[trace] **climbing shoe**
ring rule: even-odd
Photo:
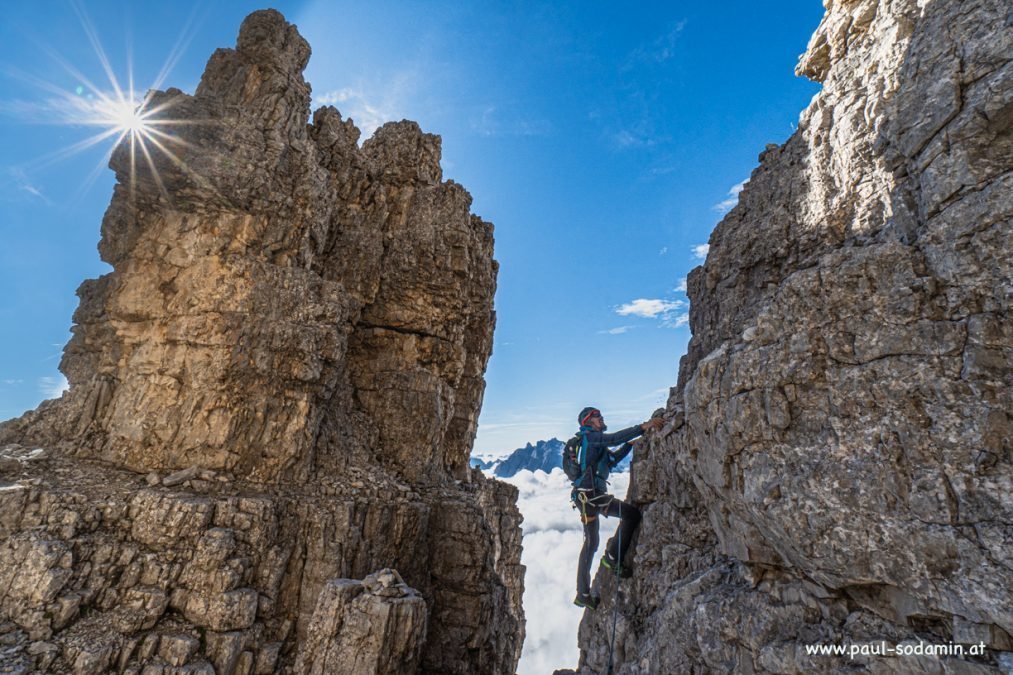
[[[578,593],[573,602],[573,604],[579,607],[587,608],[592,610],[596,609],[599,603],[599,598],[593,596],[589,594]]]
[[[620,578],[630,578],[633,574],[632,570],[628,567],[620,564],[606,552],[601,559],[601,566],[613,572],[617,573]]]

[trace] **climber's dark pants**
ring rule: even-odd
[[[577,506],[581,513],[581,520],[584,526],[584,539],[578,562],[577,585],[577,593],[590,594],[590,570],[592,559],[596,552],[599,544],[599,516],[620,517],[621,521],[617,533],[607,544],[606,551],[610,557],[622,563],[632,541],[633,535],[641,520],[641,513],[635,506],[614,498],[610,495],[603,495],[587,502],[577,499]]]

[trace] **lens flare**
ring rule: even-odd
[[[127,97],[120,99],[103,97],[91,106],[92,115],[80,121],[88,124],[102,127],[113,131],[117,138],[128,136],[133,137],[147,137],[152,131],[157,123],[148,119],[151,113],[146,108],[144,101],[138,101],[132,97]]]
[[[136,134],[145,134],[147,125],[145,119],[137,103],[133,101],[124,101],[115,103],[110,111],[110,122],[121,132],[128,132],[133,135]]]
[[[96,86],[76,65],[69,62],[54,50],[43,45],[39,46],[78,83],[69,90],[20,71],[10,73],[30,82],[51,95],[37,107],[50,115],[54,123],[75,126],[90,126],[99,128],[97,132],[71,145],[39,158],[28,166],[39,169],[112,139],[103,157],[82,186],[82,191],[94,181],[108,162],[114,150],[122,143],[127,143],[130,160],[129,189],[133,197],[138,164],[143,161],[150,170],[149,174],[164,197],[168,198],[156,165],[154,153],[162,154],[173,165],[188,173],[192,173],[170,146],[192,147],[175,134],[167,133],[166,126],[187,124],[200,124],[199,120],[169,120],[167,113],[173,104],[172,100],[152,106],[151,93],[159,88],[181,56],[195,31],[196,9],[147,94],[142,97],[135,94],[132,65],[128,57],[126,86],[122,86],[102,45],[95,27],[78,0],[71,0],[71,4],[91,45],[108,81],[107,86]]]

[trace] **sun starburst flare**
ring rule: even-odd
[[[122,101],[103,107],[108,109],[103,111],[108,116],[108,120],[120,134],[143,135],[147,132],[146,114],[138,103],[131,101]]]
[[[42,156],[26,166],[36,171],[112,139],[102,157],[82,185],[81,193],[89,187],[108,163],[114,151],[124,142],[128,143],[130,166],[130,194],[134,192],[138,160],[145,162],[156,185],[165,198],[169,198],[156,167],[156,153],[163,155],[174,165],[190,174],[189,170],[171,146],[187,147],[187,142],[166,130],[170,125],[193,124],[198,122],[168,119],[165,114],[172,101],[152,106],[152,93],[159,89],[183,53],[194,33],[195,15],[191,16],[157,76],[145,95],[139,97],[134,88],[133,69],[129,57],[127,84],[122,86],[100,41],[97,30],[84,10],[77,2],[71,2],[74,10],[108,81],[105,88],[96,85],[77,68],[52,49],[42,44],[42,49],[78,83],[73,92],[24,72],[8,69],[8,73],[32,84],[48,93],[50,97],[38,102],[20,103],[16,110],[27,122],[97,127],[97,132],[67,146]]]

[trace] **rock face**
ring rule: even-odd
[[[404,584],[395,570],[382,570],[360,582],[352,580],[333,580],[327,584],[318,599],[296,667],[297,672],[318,675],[341,672],[358,673],[415,673],[426,634],[426,606],[424,600]]]
[[[71,385],[65,396],[0,427],[5,485],[0,491],[0,613],[10,644],[32,643],[17,656],[35,668],[89,672],[171,666],[174,672],[271,672],[293,668],[331,672],[329,664],[350,650],[377,672],[514,672],[523,636],[519,516],[514,488],[486,479],[468,466],[492,340],[495,279],[492,226],[471,214],[469,193],[440,175],[440,140],[409,121],[386,124],[359,148],[359,131],[331,107],[318,109],[309,124],[310,88],[301,75],[310,47],[279,13],[267,9],[245,19],[235,48],[215,52],[193,97],[176,90],[153,92],[146,106],[150,131],[120,144],[110,161],[119,181],[102,225],[101,255],[114,271],[81,286],[75,325],[61,365]],[[372,592],[367,574],[394,568],[414,591],[398,598]]]
[[[636,576],[616,593],[612,577],[598,578],[603,607],[586,614],[580,632],[583,668],[603,672],[608,659],[615,596],[620,606],[613,664],[619,673],[994,672],[1013,669],[1013,466],[1010,447],[1011,331],[1007,316],[1011,274],[1013,195],[1013,43],[1008,4],[997,0],[936,1],[892,0],[827,0],[827,12],[799,65],[799,72],[824,84],[802,117],[797,131],[783,146],[768,146],[734,210],[715,229],[706,263],[689,276],[693,336],[667,407],[667,428],[640,449],[633,466],[632,498],[646,507],[635,556]],[[866,646],[854,659],[808,654],[806,644]],[[965,657],[917,655],[916,643],[963,646]],[[916,651],[912,656],[872,656],[869,645]],[[974,657],[969,647],[981,643],[985,653]]]

